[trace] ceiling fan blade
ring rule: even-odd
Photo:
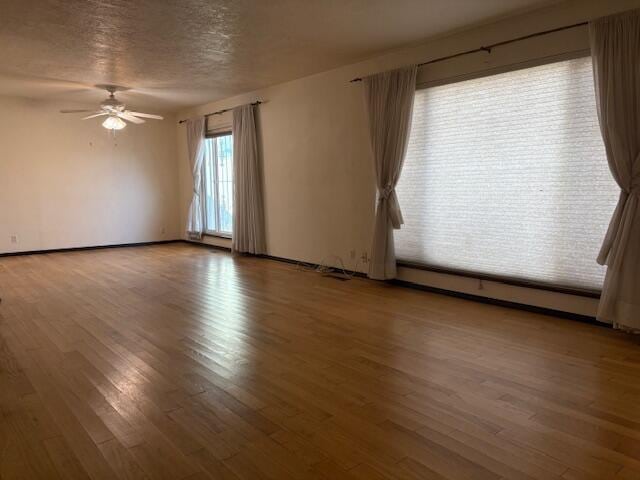
[[[143,113],[130,111],[126,111],[127,114],[132,115],[138,117],[161,120],[165,119],[162,116],[158,115]]]
[[[92,110],[80,109],[67,109],[65,110],[60,110],[60,113],[78,113],[89,112]]]
[[[82,120],[84,120],[89,119],[101,116],[108,115],[108,113],[104,112],[98,112],[96,113],[82,118]]]
[[[121,118],[131,122],[137,124],[145,123],[145,121],[136,117],[132,115],[128,112],[118,112],[116,115]]]

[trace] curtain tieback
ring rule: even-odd
[[[632,165],[630,179],[630,183],[629,190],[625,189],[625,193],[630,196],[633,195],[640,198],[640,152],[638,152]]]
[[[614,216],[596,261],[601,265],[609,265],[609,258],[615,255],[619,247],[620,237],[619,233],[623,219],[624,211],[627,207],[627,203],[631,197],[636,197],[637,200],[640,200],[640,185],[633,185],[629,188],[622,188]]]
[[[388,199],[394,191],[394,187],[388,184],[385,188],[379,191],[379,201]]]
[[[399,230],[404,222],[402,215],[395,192],[395,188],[391,185],[387,185],[384,189],[379,191],[379,195],[378,202],[387,201],[387,204],[389,219],[393,228]]]

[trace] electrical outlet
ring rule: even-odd
[[[366,251],[365,250],[362,254],[361,258],[362,262],[366,264],[369,260],[368,255]]]
[[[166,230],[164,226],[161,230],[161,234],[165,235],[164,234],[166,233]]]
[[[18,236],[16,235],[11,235],[10,238],[10,242],[13,244],[17,244],[18,242]]]
[[[356,250],[351,250],[350,253],[350,257],[351,259],[355,259],[356,257]]]

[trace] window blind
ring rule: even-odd
[[[411,134],[405,163],[397,189],[405,223],[395,234],[397,259],[442,268],[494,275],[564,287],[597,290],[603,285],[604,269],[596,263],[596,257],[620,192],[609,171],[598,125],[590,56],[424,89],[416,92]]]

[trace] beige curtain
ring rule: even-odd
[[[189,209],[186,228],[187,234],[191,237],[200,238],[204,230],[204,207],[202,197],[202,170],[204,155],[204,143],[205,117],[186,120],[186,127],[188,157],[189,165],[192,172],[192,198]]]
[[[261,168],[258,150],[255,117],[255,108],[252,104],[234,108],[232,125],[233,139],[234,199],[232,249],[237,252],[256,254],[266,254],[266,248]]]
[[[619,15],[602,18],[590,23],[590,35],[599,119],[609,165],[613,176],[622,190],[598,259],[599,264],[608,265],[598,312],[598,319],[627,330],[640,331],[640,121],[640,9]]]
[[[396,263],[393,234],[393,230],[401,227],[403,220],[395,189],[400,176],[409,138],[416,81],[417,66],[414,66],[370,76],[364,79],[365,93],[369,124],[370,136],[376,175],[377,191],[378,195],[369,276],[374,279],[390,279],[396,277]]]

